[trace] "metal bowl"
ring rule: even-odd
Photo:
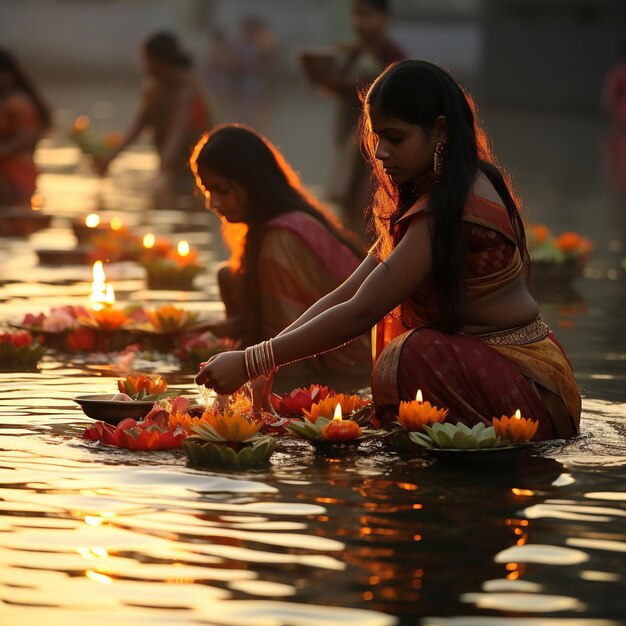
[[[113,425],[117,425],[123,420],[127,418],[131,418],[139,420],[145,417],[150,411],[154,405],[154,401],[124,401],[111,399],[115,394],[100,394],[98,395],[84,395],[78,396],[73,399],[82,409],[87,416],[95,420],[99,420]]]

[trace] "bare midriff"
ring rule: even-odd
[[[461,332],[474,335],[495,332],[525,325],[533,321],[538,316],[538,307],[536,302],[528,291],[523,276],[519,275],[514,281],[492,293],[471,301],[467,303],[465,317],[466,321]]]

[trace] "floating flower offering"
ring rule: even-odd
[[[0,333],[0,367],[7,369],[31,368],[35,367],[45,352],[46,348],[45,346],[34,340],[30,332],[26,330],[19,330]]]
[[[493,420],[493,427],[498,437],[511,442],[522,442],[529,441],[533,438],[537,431],[539,424],[537,420],[532,420],[521,416],[521,413],[518,409],[513,417],[502,416]]]
[[[234,342],[230,339],[226,338],[225,339],[217,338],[210,333],[205,333],[198,335],[181,337],[178,348],[175,351],[175,355],[184,363],[192,367],[197,368],[199,363],[207,361],[213,356],[222,352],[232,350],[234,346]]]
[[[512,443],[499,437],[492,426],[487,427],[482,423],[478,423],[471,428],[460,422],[456,424],[444,423],[436,423],[431,426],[423,426],[423,432],[413,432],[409,434],[412,442],[425,448],[434,449],[451,449],[462,450],[492,448],[510,447]]]
[[[148,235],[144,236],[144,245],[146,252],[139,258],[139,264],[146,269],[148,286],[152,289],[170,289],[189,290],[193,288],[193,279],[204,270],[203,266],[198,263],[198,252],[185,241],[178,242],[177,246],[173,247],[171,243],[167,241],[167,247],[157,250],[157,240],[147,239]]]
[[[198,314],[173,305],[165,305],[159,307],[152,311],[148,310],[146,313],[153,330],[160,333],[168,334],[181,333],[190,329],[196,324],[198,318]]]
[[[168,386],[166,381],[160,376],[149,376],[142,374],[136,375],[129,375],[123,380],[118,380],[117,385],[120,393],[125,393],[133,400],[157,399],[167,391]]]
[[[418,431],[422,430],[423,426],[443,422],[448,414],[448,409],[442,409],[436,406],[431,405],[428,401],[424,402],[421,390],[418,390],[414,401],[402,401],[399,406],[398,421],[407,431]]]
[[[106,307],[100,310],[92,310],[78,320],[80,324],[100,332],[109,333],[121,329],[130,325],[132,321],[125,310],[120,309],[116,309],[112,307]]]
[[[263,427],[263,422],[255,422],[241,414],[233,413],[214,413],[208,410],[201,423],[192,425],[191,429],[195,434],[185,439],[183,443],[183,447],[192,465],[196,465],[204,467],[217,465],[238,466],[258,465],[268,462],[276,447],[276,438],[260,435],[259,431]]]
[[[154,451],[176,449],[182,447],[185,436],[182,432],[176,433],[171,432],[166,421],[162,420],[145,419],[139,422],[131,418],[127,418],[115,426],[102,422],[98,422],[92,427],[85,430],[83,438],[92,441],[98,441],[105,445],[123,448],[133,451]]]
[[[96,157],[102,157],[112,149],[121,144],[122,138],[121,134],[114,132],[109,133],[105,135],[99,135],[91,130],[89,117],[82,115],[77,117],[73,125],[70,127],[68,135],[81,150],[85,154]]]
[[[332,444],[357,444],[368,439],[387,435],[386,431],[375,430],[367,427],[362,427],[355,421],[351,419],[343,420],[344,409],[336,400],[344,394],[339,394],[326,400],[335,400],[335,406],[332,419],[319,414],[313,422],[306,416],[303,422],[293,421],[284,428],[293,436],[308,440],[315,445],[327,443]]]

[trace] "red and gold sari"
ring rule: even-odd
[[[469,425],[482,422],[489,426],[493,417],[513,414],[518,408],[524,416],[540,420],[536,440],[575,436],[580,421],[581,401],[571,366],[560,344],[540,317],[528,325],[487,335],[445,334],[428,327],[437,317],[437,305],[432,280],[427,280],[418,291],[383,319],[374,330],[373,342],[374,362],[372,389],[378,412],[383,419],[393,419],[400,401],[413,399],[418,388],[431,403],[449,408],[451,421],[461,421]],[[464,219],[468,244],[468,258],[465,275],[466,298],[470,301],[495,292],[518,278],[523,268],[513,229],[506,210],[485,177],[479,176],[465,207]],[[411,218],[423,219],[429,198],[423,197],[398,221],[396,238],[400,239]]]

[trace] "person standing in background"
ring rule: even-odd
[[[370,178],[371,170],[360,150],[358,122],[361,112],[359,93],[383,70],[392,63],[406,58],[405,51],[387,35],[391,8],[389,0],[354,0],[352,6],[352,23],[357,42],[339,47],[331,66],[305,64],[305,71],[312,82],[331,94],[338,100],[334,135],[337,157],[328,198],[342,207],[345,219],[350,228],[364,235],[363,212],[370,203],[373,189]]]
[[[28,205],[36,187],[37,169],[33,158],[36,145],[51,124],[51,115],[49,109],[15,59],[7,50],[0,48],[0,207],[15,205]]]
[[[150,36],[141,48],[145,71],[149,78],[142,93],[139,111],[120,145],[103,158],[96,161],[96,168],[101,174],[105,174],[111,162],[128,146],[133,143],[144,129],[149,128],[152,132],[154,143],[160,158],[160,169],[158,181],[158,189],[166,191],[179,188],[190,193],[193,189],[193,181],[189,174],[188,163],[193,147],[201,135],[212,127],[213,121],[211,113],[198,82],[191,72],[192,60],[181,48],[177,38],[170,33],[162,32]]]

